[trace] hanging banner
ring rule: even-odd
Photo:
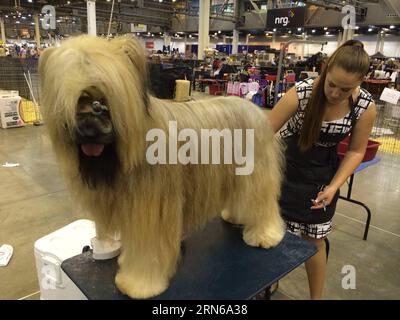
[[[23,37],[30,37],[29,29],[25,28],[24,28],[20,30],[20,36]]]
[[[145,48],[148,49],[154,49],[154,42],[152,41],[146,41],[145,44]]]
[[[282,27],[287,28],[300,27],[304,27],[306,14],[306,7],[297,7],[295,8],[288,8],[272,9],[268,9],[267,14],[267,23],[266,28],[278,28]]]

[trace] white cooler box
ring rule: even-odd
[[[41,300],[64,300],[77,299],[75,300],[87,299],[84,295],[65,273],[61,270],[61,263],[65,260],[74,256],[81,254],[84,247],[91,244],[91,240],[95,235],[95,224],[92,220],[80,219],[54,232],[43,237],[35,242],[34,247],[34,251],[41,296]]]
[[[0,90],[0,111],[1,127],[5,129],[7,128],[18,127],[24,126],[25,124],[21,117],[20,112],[20,106],[22,101],[22,97],[18,96],[18,91],[4,91]]]

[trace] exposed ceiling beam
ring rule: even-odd
[[[158,25],[164,27],[169,27],[170,23],[171,15],[167,13],[163,15],[152,10],[148,10],[147,8],[140,8],[136,7],[131,10],[127,10],[124,7],[123,10],[114,9],[114,17],[118,18],[121,22],[134,23],[142,23],[150,25]],[[104,19],[108,19],[110,14],[110,10],[107,5],[97,5],[96,8],[96,12],[97,18]],[[77,10],[74,15],[81,17],[86,17],[86,6],[67,6],[72,10]]]
[[[384,0],[384,1],[388,7],[392,9],[397,15],[399,18],[400,16],[400,1],[398,0]]]
[[[264,26],[266,23],[266,22],[263,18],[261,14],[263,12],[265,13],[266,11],[265,10],[261,10],[258,6],[253,0],[249,0],[251,4],[255,10],[255,12],[262,23]]]
[[[216,17],[221,16],[222,16],[222,14],[224,10],[226,5],[228,4],[229,0],[224,0],[223,4],[222,4],[220,9],[218,13],[217,12]],[[215,19],[211,21],[210,26],[210,31],[213,28],[215,23],[218,18],[213,18]]]

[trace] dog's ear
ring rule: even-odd
[[[145,52],[143,47],[139,41],[135,39],[126,37],[125,37],[117,39],[122,42],[121,43],[121,48],[126,55],[134,65],[135,65],[139,72],[145,72],[146,66],[146,59]]]
[[[47,64],[49,57],[53,54],[56,49],[55,47],[52,47],[45,49],[40,56],[38,68],[39,74],[43,82],[45,75],[46,72],[45,72]]]
[[[143,90],[142,91],[143,95],[143,99],[146,107],[146,111],[148,112],[149,100],[149,76],[147,68],[146,58],[145,51],[141,43],[137,40],[132,38],[125,37],[121,37],[111,40],[118,44],[123,51],[123,52],[129,59],[135,68],[137,72],[141,75],[142,79]]]

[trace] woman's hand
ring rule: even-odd
[[[318,193],[316,199],[311,199],[311,200],[313,204],[310,209],[323,209],[329,205],[330,205],[338,189],[335,187],[327,185],[323,190]]]

